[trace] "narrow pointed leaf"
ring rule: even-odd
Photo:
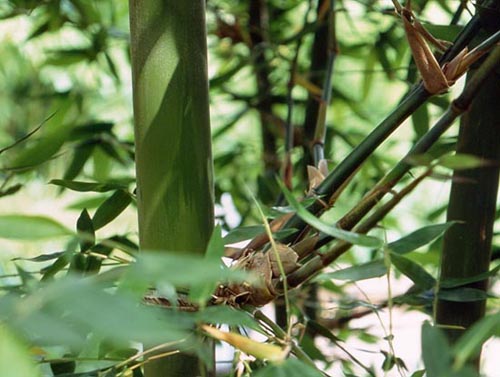
[[[390,243],[386,246],[391,251],[398,254],[403,254],[408,253],[417,249],[431,242],[435,239],[443,235],[445,231],[451,227],[455,222],[448,222],[441,224],[433,225],[424,227],[415,231],[408,235],[396,241]]]
[[[427,322],[425,322],[422,327],[422,355],[428,377],[442,377],[447,375],[451,367],[451,352],[445,336],[440,329],[432,326]]]
[[[320,274],[313,280],[317,281],[332,280],[330,279],[345,280],[358,281],[382,276],[387,273],[387,269],[382,259],[373,261],[339,270],[333,272]]]
[[[131,202],[132,198],[129,192],[121,189],[114,192],[115,193],[101,204],[96,211],[92,219],[93,224],[95,229],[99,229],[106,225],[113,220],[123,212],[128,206]]]
[[[436,281],[426,270],[413,261],[409,259],[398,254],[391,253],[391,263],[401,272],[406,276],[412,280],[417,286],[425,290],[431,288],[435,285]]]

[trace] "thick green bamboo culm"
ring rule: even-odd
[[[490,263],[492,238],[498,188],[500,152],[500,109],[497,102],[500,97],[500,57],[495,73],[479,90],[469,112],[462,119],[458,141],[457,152],[475,155],[486,162],[486,166],[475,169],[455,172],[451,190],[447,216],[447,221],[459,221],[445,235],[443,245],[440,280],[471,277],[488,271]],[[447,327],[452,326],[467,328],[484,316],[486,304],[486,300],[467,302],[455,302],[439,300],[436,307],[437,324],[445,326],[445,331],[451,342],[455,341],[464,331]],[[487,291],[487,280],[465,286]],[[481,72],[471,72],[472,80]],[[496,47],[498,53],[500,47]]]
[[[130,20],[136,153],[137,195],[140,248],[146,252],[174,251],[200,254],[204,252],[213,229],[213,186],[208,97],[207,56],[205,21],[205,1],[151,0],[146,1],[130,0]],[[159,359],[145,365],[145,377],[193,376],[205,374],[200,369],[198,359],[188,355],[178,355]]]

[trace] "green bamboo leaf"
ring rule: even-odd
[[[412,121],[414,130],[417,138],[418,139],[424,135],[428,131],[430,127],[430,117],[428,107],[425,103],[424,105],[418,108],[411,116]]]
[[[421,370],[418,370],[413,373],[412,373],[411,377],[423,377],[425,374],[425,369]]]
[[[3,190],[0,190],[0,198],[3,197],[7,196],[12,195],[18,192],[23,186],[22,184],[15,184]]]
[[[224,282],[228,281],[241,282],[250,279],[249,281],[254,281],[252,274],[239,270],[222,269],[220,260],[205,259],[202,255],[192,255],[180,252],[154,251],[149,250],[138,255],[136,263],[131,265],[127,274],[128,278],[123,282],[127,284],[137,282],[141,284],[146,281],[157,284],[168,284],[179,287],[189,287],[202,284],[211,285],[217,282]]]
[[[444,167],[455,170],[461,170],[478,168],[486,165],[487,163],[483,160],[476,156],[467,154],[455,154],[451,155],[447,155],[443,156],[438,159],[437,164]]]
[[[31,168],[37,166],[53,157],[67,139],[72,128],[68,121],[74,117],[75,112],[75,108],[72,101],[65,101],[62,105],[46,122],[45,126],[41,129],[40,137],[36,140],[27,148],[20,152],[9,166],[8,169],[20,169]]]
[[[391,263],[402,273],[413,281],[416,285],[424,290],[432,288],[435,285],[436,281],[427,271],[419,265],[413,261],[407,258],[395,253],[390,254]]]
[[[34,359],[27,345],[22,343],[6,325],[2,324],[0,327],[0,375],[3,376],[20,377],[31,376],[36,377],[41,375],[40,371],[36,364]]]
[[[114,126],[114,123],[108,122],[92,122],[86,124],[80,125],[76,127],[71,131],[70,136],[70,140],[82,140],[86,141],[99,134],[110,134]]]
[[[223,239],[225,244],[229,244],[236,243],[242,241],[251,239],[265,231],[264,225],[255,225],[257,226],[252,226],[240,227],[233,229],[225,235]]]
[[[64,252],[61,256],[57,258],[53,264],[41,270],[42,274],[42,281],[46,281],[51,279],[59,272],[69,264],[72,258],[73,253],[71,252]]]
[[[101,228],[113,220],[123,212],[128,206],[131,202],[132,198],[129,192],[121,189],[116,191],[106,200],[99,206],[94,215],[92,219],[93,225],[96,230]]]
[[[71,180],[75,178],[82,170],[85,164],[91,155],[94,149],[94,144],[87,144],[77,147],[74,152],[72,160],[70,164],[66,170],[64,174],[64,180]]]
[[[104,192],[117,190],[122,189],[127,189],[127,183],[114,182],[110,183],[91,182],[87,182],[64,180],[56,179],[51,181],[48,183],[64,187],[75,191],[82,192]]]
[[[284,362],[280,364],[270,364],[263,368],[258,370],[255,374],[255,377],[324,377],[323,373],[311,366],[304,363],[297,359],[289,358]]]
[[[375,237],[359,234],[341,229],[335,226],[332,226],[317,218],[312,214],[302,205],[297,201],[281,181],[278,181],[284,195],[289,203],[295,210],[298,216],[304,221],[311,226],[322,232],[331,236],[348,242],[357,245],[369,247],[380,247],[383,243],[381,240]]]
[[[218,305],[219,306],[210,306],[196,313],[197,321],[201,323],[220,324],[226,324],[232,326],[243,326],[262,333],[262,330],[254,318],[244,311],[238,310],[231,307]]]
[[[422,327],[422,356],[426,369],[427,377],[440,377],[447,376],[451,368],[451,359],[452,361],[451,351],[445,336],[440,329],[432,326],[427,322],[425,322]]]
[[[41,216],[15,215],[2,215],[0,218],[0,238],[3,238],[17,240],[34,240],[72,235],[71,231],[55,220]]]
[[[4,153],[6,151],[15,147],[23,142],[27,140],[33,135],[41,129],[44,124],[52,118],[55,114],[56,113],[53,113],[47,118],[32,130],[22,137],[18,139],[13,143],[7,146],[0,149],[0,154]]]
[[[490,297],[487,292],[479,289],[472,288],[466,287],[450,289],[443,289],[439,291],[438,296],[441,300],[456,302],[467,302],[480,301],[485,300]]]
[[[80,239],[80,251],[83,252],[87,250],[94,245],[95,241],[95,235],[94,226],[87,210],[85,208],[81,213],[77,221],[77,227],[78,235]]]
[[[462,368],[467,361],[472,357],[477,356],[480,351],[482,346],[486,340],[493,336],[500,337],[500,313],[496,313],[485,317],[472,325],[458,340],[454,345],[452,349],[453,353],[455,356],[455,368],[458,369]]]
[[[440,236],[456,222],[448,222],[446,223],[438,224],[424,227],[415,231],[404,237],[396,241],[392,242],[387,245],[387,248],[394,253],[401,254],[405,254],[415,250],[429,243]]]
[[[376,260],[370,262],[350,267],[332,272],[320,274],[314,280],[319,282],[332,279],[358,281],[382,276],[387,273],[387,269],[385,265],[383,260]]]
[[[485,280],[493,276],[496,276],[500,268],[500,264],[490,271],[473,276],[465,278],[449,278],[444,280],[440,282],[440,288],[453,288],[480,281]]]
[[[219,224],[214,229],[208,244],[204,258],[208,263],[221,264],[221,258],[224,254],[224,241],[221,234],[221,228]],[[192,285],[189,294],[190,300],[203,306],[211,296],[217,287],[218,281],[206,281],[202,283]]]
[[[51,260],[56,259],[63,255],[66,252],[54,252],[56,253],[42,254],[35,257],[30,258],[26,258],[18,257],[11,259],[14,261],[19,260],[23,260],[33,262],[45,262]]]
[[[426,22],[425,27],[435,38],[452,42],[456,39],[457,35],[463,30],[463,26],[459,25],[443,25],[427,23]]]

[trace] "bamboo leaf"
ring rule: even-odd
[[[82,170],[85,164],[91,155],[94,149],[94,144],[89,144],[87,145],[83,145],[75,149],[72,160],[70,164],[66,170],[64,174],[64,180],[71,180],[75,178]]]
[[[71,130],[71,125],[67,123],[69,118],[73,117],[75,112],[74,107],[71,101],[67,101],[49,118],[48,118],[39,138],[31,145],[27,148],[21,151],[16,157],[8,169],[22,169],[37,166],[53,157],[67,139]]]
[[[500,265],[487,272],[470,277],[462,278],[449,278],[444,280],[440,282],[440,287],[445,288],[453,288],[472,283],[484,280],[496,275],[500,269]]]
[[[422,327],[422,355],[428,377],[442,377],[448,375],[451,367],[451,351],[444,335],[440,329],[432,326],[427,322],[425,322]]]
[[[82,192],[104,192],[122,189],[127,189],[127,183],[109,183],[91,182],[87,182],[64,180],[56,179],[51,181],[48,183],[64,187],[75,191]]]
[[[33,262],[44,262],[58,258],[65,253],[64,251],[62,252],[58,252],[47,254],[42,254],[35,257],[30,258],[26,258],[18,257],[11,259],[14,261],[19,260],[23,260]]]
[[[324,377],[323,373],[311,366],[304,363],[297,359],[289,358],[284,363],[275,365],[269,365],[259,370],[255,373],[255,377]]]
[[[423,227],[396,241],[392,242],[387,245],[387,248],[394,253],[401,254],[405,254],[415,250],[429,243],[440,236],[456,222],[448,222],[446,223],[440,224]]]
[[[132,198],[130,194],[127,190],[119,189],[113,193],[110,197],[101,204],[96,211],[92,219],[93,225],[96,230],[101,228],[106,225],[113,220],[123,212],[128,206],[131,202]]]
[[[288,202],[295,210],[298,216],[304,221],[311,226],[322,232],[331,236],[348,242],[357,245],[368,247],[379,247],[383,244],[381,240],[375,237],[359,234],[341,229],[335,226],[332,226],[317,218],[312,214],[302,205],[297,201],[284,185],[281,181],[277,181],[281,187],[282,191]]]
[[[373,261],[343,269],[328,273],[324,273],[317,276],[314,280],[319,282],[332,279],[358,281],[382,276],[387,273],[387,269],[382,259]]]
[[[485,317],[471,326],[458,340],[454,345],[452,350],[455,357],[455,365],[456,369],[460,369],[471,357],[475,357],[480,351],[482,346],[486,340],[493,336],[500,337],[500,313],[496,313]]]
[[[23,344],[13,333],[8,327],[2,324],[0,327],[0,376],[7,376],[17,377],[26,376],[31,376],[36,377],[41,375],[39,368],[36,366],[35,361],[28,349],[27,345]]]
[[[444,167],[455,170],[462,170],[478,168],[486,165],[485,161],[476,156],[467,154],[454,154],[452,155],[447,155],[443,156],[438,159],[437,164]]]
[[[40,216],[14,215],[4,215],[0,217],[0,238],[3,238],[17,240],[34,240],[72,235],[73,233],[68,229],[58,222],[52,219],[46,217]]]
[[[416,285],[424,290],[432,288],[435,285],[436,281],[428,272],[416,263],[407,258],[395,253],[390,254],[391,263],[402,273],[413,281]]]
[[[456,302],[467,302],[480,301],[485,300],[490,297],[487,292],[479,289],[472,288],[466,287],[450,289],[443,289],[439,291],[438,296],[441,300]]]
[[[417,138],[421,137],[429,130],[430,126],[430,118],[428,108],[429,107],[425,104],[418,108],[411,116],[412,121],[414,130]]]
[[[255,225],[257,226],[253,226],[239,227],[234,229],[224,236],[223,240],[225,245],[235,243],[242,241],[251,239],[260,234],[264,232],[265,230],[264,226],[260,225]]]
[[[221,234],[221,228],[219,224],[214,229],[208,244],[204,258],[208,263],[221,264],[221,258],[224,254],[224,241]],[[218,282],[216,281],[206,281],[202,283],[192,285],[189,294],[190,300],[203,306],[216,289]]]
[[[84,252],[94,245],[95,241],[95,237],[94,226],[90,217],[87,210],[85,208],[81,213],[81,214],[77,221],[77,229],[80,240],[80,251]]]
[[[238,310],[231,307],[218,305],[219,306],[210,306],[196,313],[196,317],[199,322],[213,324],[226,324],[232,326],[243,326],[262,333],[262,330],[254,318],[244,311]]]

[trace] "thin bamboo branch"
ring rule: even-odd
[[[365,233],[377,224],[372,222],[377,220],[383,211],[390,209],[392,204],[384,206],[359,226],[353,228],[366,214],[368,209],[374,207],[382,198],[412,167],[407,161],[410,156],[426,152],[453,123],[457,117],[467,111],[477,92],[500,63],[500,46],[496,46],[490,55],[480,67],[477,72],[467,84],[461,95],[454,100],[448,109],[432,129],[427,132],[415,145],[405,157],[382,179],[380,183],[365,196],[360,205],[355,207],[338,222],[344,224],[344,229],[352,229],[356,232]],[[330,252],[315,257],[289,276],[290,287],[294,287],[306,280],[309,274],[315,273],[347,251],[350,246],[341,240]],[[318,248],[330,241],[331,237],[321,235],[314,248]],[[388,203],[397,199],[393,198]]]
[[[360,145],[356,148],[331,172],[316,190],[316,192],[319,196],[330,197],[334,195],[337,191],[345,182],[375,150],[380,144],[384,141],[402,124],[404,120],[430,98],[430,95],[421,84],[415,87],[392,113],[377,126],[363,141]],[[457,37],[454,44],[445,52],[440,60],[441,64],[454,58],[470,41],[477,33],[482,25],[479,16],[475,15],[468,24]],[[305,225],[303,221],[297,216],[293,216],[284,227],[288,228],[303,229]],[[321,213],[325,206],[319,201],[315,201],[308,209],[315,214]],[[297,234],[293,234],[283,241],[286,242],[292,242],[295,238]],[[493,0],[489,0],[486,4],[493,3]]]

